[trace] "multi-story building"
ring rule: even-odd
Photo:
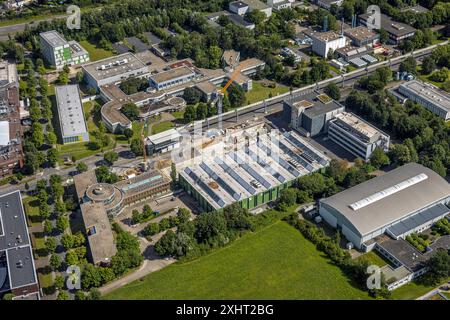
[[[283,106],[284,116],[287,122],[290,123],[291,128],[306,136],[314,136],[328,132],[329,122],[338,114],[344,111],[345,107],[325,94],[319,94],[313,93],[303,96],[297,97],[283,101]]]
[[[16,65],[2,60],[0,63],[0,178],[9,175],[22,168],[24,161],[23,148],[23,131],[20,119],[20,108],[19,93],[17,77]]]
[[[229,11],[236,14],[241,15],[241,16],[246,14],[248,12],[249,8],[249,6],[245,3],[241,1],[234,1],[229,3]]]
[[[307,34],[313,41],[312,48],[313,52],[323,57],[327,57],[330,50],[334,51],[347,45],[347,38],[343,34],[339,34],[335,31],[321,32],[316,32],[314,31]]]
[[[372,153],[377,147],[385,151],[388,151],[390,139],[389,135],[383,132],[352,113],[343,112],[335,116],[330,122],[328,130],[328,135],[331,140],[345,149],[357,157],[359,157],[367,161],[370,159]]]
[[[386,30],[389,36],[389,42],[392,44],[398,44],[406,39],[410,38],[415,35],[416,29],[411,26],[404,23],[398,22],[393,20],[388,16],[384,14],[381,14],[380,22],[383,29]],[[364,26],[371,26],[375,25],[375,18],[369,13],[359,15],[359,23]]]
[[[65,85],[63,86],[55,86],[55,93],[60,126],[62,143],[64,144],[78,142],[84,142],[89,141],[89,136],[80,95],[78,85]]]
[[[18,190],[11,193],[1,195],[0,200],[0,293],[11,292],[16,299],[39,299],[39,287],[28,228],[20,191]]]
[[[149,79],[152,86],[159,90],[167,89],[176,86],[181,85],[195,79],[196,74],[193,70],[185,66],[172,69],[152,75]]]
[[[294,2],[295,1],[283,0],[268,0],[267,3],[268,6],[272,7],[272,9],[279,10],[289,8],[293,7],[292,6],[292,2]]]
[[[450,119],[450,94],[447,93],[431,84],[423,82],[419,80],[413,80],[404,83],[398,87],[398,92],[409,99],[415,102],[420,104],[433,113],[444,119],[446,121]]]
[[[132,53],[128,52],[101,60],[82,65],[85,79],[88,85],[89,86],[97,89],[101,86],[105,85],[118,83],[131,77],[141,77],[149,73],[148,66],[139,59]]]
[[[247,4],[249,8],[248,11],[251,12],[254,10],[257,10],[262,12],[265,13],[265,14],[267,18],[271,16],[272,14],[272,7],[269,6],[263,2],[259,0],[240,0],[244,3]]]
[[[380,35],[374,31],[364,26],[359,26],[357,27],[344,30],[344,35],[348,37],[352,42],[353,45],[360,47],[367,45],[373,46],[374,45],[378,43],[380,38]]]
[[[89,54],[80,44],[75,41],[66,41],[56,30],[49,31],[40,33],[41,51],[43,55],[47,62],[54,66],[58,69],[62,69],[66,65],[75,65],[87,62],[89,61]]]
[[[341,6],[343,2],[343,0],[317,0],[316,2],[318,6],[328,10],[330,10],[332,5]]]

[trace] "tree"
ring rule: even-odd
[[[379,169],[379,168],[390,164],[390,160],[389,158],[382,149],[377,147],[372,153],[371,157],[370,158],[370,164],[377,169]]]
[[[60,256],[56,254],[52,254],[50,258],[50,265],[54,271],[59,269],[61,266],[62,262]]]
[[[150,223],[145,227],[143,231],[146,236],[152,236],[160,232],[159,224],[157,223]]]
[[[431,283],[436,284],[440,283],[444,279],[448,278],[450,275],[450,256],[447,250],[442,249],[438,249],[436,253],[428,260],[427,265],[429,269],[428,273],[427,278]]]
[[[82,71],[78,71],[80,72],[77,72],[76,77],[76,82],[79,84],[83,82],[84,75]]]
[[[236,108],[242,106],[245,102],[245,93],[241,86],[237,85],[231,85],[228,90],[228,98],[230,102],[232,108]]]
[[[63,215],[61,215],[57,218],[56,225],[56,226],[59,232],[64,233],[64,232],[69,226],[69,221],[67,217]]]
[[[183,97],[187,104],[193,105],[197,104],[200,100],[201,96],[201,92],[197,89],[193,87],[189,87],[184,90]]]
[[[406,145],[400,144],[395,144],[391,149],[389,153],[389,157],[392,161],[394,163],[397,165],[402,165],[406,163],[411,162],[411,154],[409,149]]]
[[[107,166],[101,165],[103,166],[98,167],[95,171],[98,182],[104,183],[108,183],[112,184],[118,181],[119,179],[119,177],[114,173],[109,171],[109,169]]]
[[[47,142],[51,145],[56,145],[57,141],[57,137],[55,133],[53,132],[48,132],[47,137]]]
[[[104,154],[104,159],[109,165],[113,165],[114,162],[118,160],[118,153],[117,153],[113,151],[110,151]]]
[[[58,150],[56,148],[52,148],[47,151],[47,159],[50,165],[50,166],[54,167],[58,164],[59,154]]]
[[[208,106],[204,103],[199,103],[196,109],[196,120],[202,120],[206,118],[208,114]]]
[[[50,235],[53,229],[53,226],[51,222],[52,221],[46,220],[44,222],[44,232],[46,235]]]
[[[295,204],[297,199],[297,194],[294,188],[287,188],[287,189],[283,189],[281,192],[280,199],[280,203],[285,206],[291,206]]]
[[[61,238],[61,245],[65,248],[63,249],[68,250],[74,247],[74,243],[75,241],[74,237],[70,234],[63,234]]]
[[[417,63],[415,59],[413,57],[409,57],[407,58],[401,62],[399,69],[400,72],[407,72],[412,74],[416,74]]]
[[[69,81],[68,75],[69,74],[68,73],[64,72],[64,71],[60,73],[57,79],[57,83],[64,85],[67,85]]]
[[[70,296],[69,295],[66,291],[61,291],[58,293],[57,300],[70,300]]]
[[[131,151],[137,156],[141,156],[143,155],[144,147],[142,142],[141,139],[137,138],[135,138],[131,140],[130,147]]]
[[[135,121],[139,119],[140,111],[139,113],[139,108],[133,103],[127,103],[119,110],[131,121]]]
[[[340,90],[336,83],[332,82],[328,84],[324,90],[325,93],[329,96],[335,100],[339,100],[340,98]]]
[[[227,224],[225,219],[222,213],[218,212],[208,213],[200,214],[195,221],[196,227],[195,237],[199,243],[206,242],[212,243],[210,241],[218,240],[224,244],[227,240]]]
[[[54,253],[56,249],[57,245],[55,238],[51,237],[49,237],[45,242],[45,246],[48,253]]]
[[[189,104],[189,105],[186,106],[184,114],[184,119],[188,124],[196,119],[196,109],[194,105]]]
[[[428,56],[423,59],[422,64],[421,72],[424,74],[429,74],[435,70],[436,68],[436,64],[434,59],[432,56]]]
[[[79,162],[76,167],[76,170],[80,173],[86,172],[88,170],[88,166],[83,162]]]
[[[100,300],[101,296],[101,294],[99,290],[95,288],[91,288],[89,292],[89,297],[88,295],[89,300]]]
[[[126,137],[128,141],[132,138],[134,133],[132,129],[128,128],[126,128],[123,133],[125,137]]]

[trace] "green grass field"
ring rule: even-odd
[[[289,88],[285,86],[277,84],[275,88],[264,87],[261,83],[254,81],[252,86],[252,90],[246,93],[246,101],[250,104],[267,99],[268,99],[270,94],[274,97],[280,94],[281,94],[285,93],[289,91]]]
[[[102,48],[97,47],[96,45],[91,43],[86,40],[82,40],[84,41],[80,41],[80,45],[84,48],[89,52],[90,60],[91,61],[95,61],[107,58],[112,56],[115,54],[111,51],[109,51]]]
[[[380,266],[378,267],[382,267],[390,263],[381,256],[375,251],[371,251],[362,255],[357,258],[356,259],[369,262],[370,264]]]
[[[438,286],[428,286],[420,283],[416,280],[413,280],[413,281],[396,289],[392,292],[392,299],[399,300],[413,300],[431,291],[437,287]],[[450,277],[447,280],[442,283],[445,283],[450,280]]]
[[[151,125],[151,128],[152,134],[156,134],[170,129],[174,126],[173,122],[169,121],[165,121],[155,124]]]
[[[369,299],[368,294],[352,286],[349,281],[339,268],[334,265],[294,228],[283,221],[279,221],[255,233],[250,233],[235,241],[229,246],[214,251],[210,254],[193,261],[181,264],[175,264],[121,288],[105,296],[105,299]]]

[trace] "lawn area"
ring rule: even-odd
[[[417,70],[418,72],[418,78],[423,81],[426,82],[430,83],[436,86],[437,87],[442,89],[442,86],[444,82],[440,82],[432,81],[430,78],[432,74],[431,72],[429,75],[425,75],[421,74],[421,66],[418,66]],[[448,74],[447,82],[450,78],[450,70],[447,72]]]
[[[82,40],[79,44],[89,52],[90,60],[91,61],[95,61],[107,58],[112,56],[115,54],[111,51],[109,51],[102,48],[97,47],[96,45],[91,43],[86,40]]]
[[[252,86],[252,90],[248,92],[246,92],[246,101],[249,104],[264,100],[264,99],[268,99],[270,94],[274,97],[280,94],[281,94],[285,93],[289,91],[289,87],[277,84],[275,88],[264,87],[261,83],[254,81]]]
[[[151,128],[152,134],[156,134],[170,129],[173,128],[174,124],[170,121],[164,121],[159,123],[151,125]]]
[[[355,259],[369,262],[372,265],[376,265],[380,267],[382,267],[390,263],[386,260],[376,252],[375,251],[371,251],[364,254],[357,258]]]
[[[392,291],[392,299],[399,300],[413,300],[431,291],[437,287],[438,286],[427,286],[420,283],[416,280],[413,280],[413,281],[396,289]],[[443,283],[450,281],[449,277],[446,282],[445,280]]]
[[[329,259],[317,250],[314,245],[303,237],[299,231],[282,221],[278,221],[273,224],[254,233],[248,233],[228,246],[214,251],[210,254],[190,262],[173,264],[142,279],[129,284],[105,296],[105,299],[369,299],[368,294],[352,286],[349,281],[339,268],[331,264]]]
[[[41,218],[39,214],[39,204],[36,198],[34,197],[27,197],[23,199],[23,203],[26,214],[28,218],[31,222],[33,227],[41,224]]]

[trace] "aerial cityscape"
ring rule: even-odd
[[[2,0],[0,10],[0,300],[419,300],[450,301],[450,1],[442,0],[144,0],[66,1]],[[175,314],[209,316],[220,311],[201,307],[191,309],[180,303]],[[257,315],[272,315],[269,303],[254,305]],[[250,309],[238,309],[235,314],[250,314]]]

